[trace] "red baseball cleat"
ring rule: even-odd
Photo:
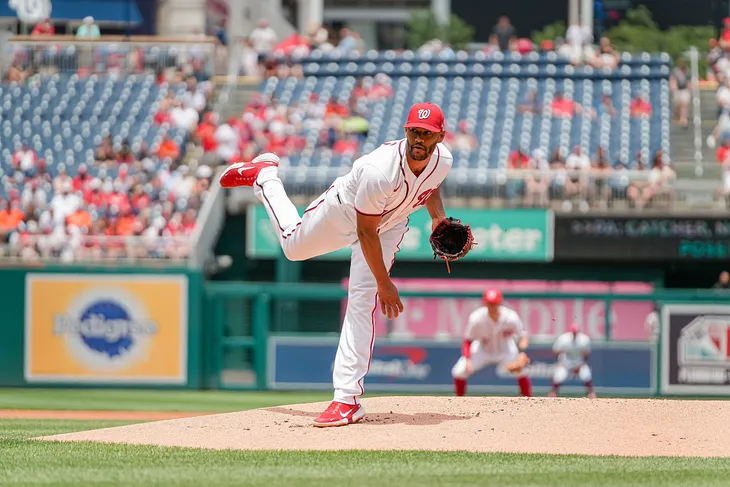
[[[350,405],[336,401],[332,401],[325,411],[318,417],[314,420],[313,426],[318,427],[333,427],[356,423],[362,419],[365,415],[365,411],[361,404]]]
[[[266,153],[258,156],[250,162],[241,162],[232,164],[224,171],[219,180],[221,187],[226,188],[231,188],[243,186],[253,186],[257,179],[259,172],[263,169],[270,167],[278,167],[280,161],[279,157],[272,153]]]

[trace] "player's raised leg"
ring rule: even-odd
[[[242,186],[253,186],[254,193],[264,206],[286,257],[294,261],[304,260],[349,246],[355,238],[348,224],[344,209],[340,208],[335,190],[331,188],[309,205],[301,218],[296,208],[289,198],[278,175],[279,158],[274,153],[264,153],[248,163],[238,163],[230,165],[220,178],[221,186],[227,188]]]
[[[352,244],[352,256],[348,289],[348,302],[333,370],[334,397],[332,403],[314,422],[314,426],[339,426],[360,421],[365,413],[363,408],[358,399],[364,392],[363,380],[369,370],[375,336],[374,317],[377,310],[377,283],[367,263],[359,241]],[[384,263],[390,271],[400,244],[407,230],[407,221],[380,235]]]

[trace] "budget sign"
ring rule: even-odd
[[[469,260],[506,261],[532,261],[547,262],[553,260],[553,212],[540,209],[493,210],[473,209],[446,209],[447,214],[470,224],[477,244],[464,259]],[[259,205],[249,207],[247,233],[247,256],[254,258],[272,258],[281,254],[278,238],[263,207]],[[402,260],[433,260],[433,252],[429,243],[429,237],[432,229],[430,216],[427,211],[419,211],[411,215],[409,223],[409,231],[405,234],[397,259]],[[320,257],[324,259],[345,260],[350,258],[350,250],[346,248]],[[299,208],[301,214],[304,208]]]

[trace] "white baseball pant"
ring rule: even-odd
[[[295,206],[288,197],[280,179],[273,174],[259,180],[254,187],[254,193],[264,204],[285,255],[289,260],[305,260],[350,246],[352,251],[348,291],[348,302],[333,370],[334,400],[349,404],[355,404],[364,392],[363,381],[369,370],[375,334],[374,315],[379,312],[377,304],[377,285],[363,254],[356,232],[357,227],[355,210],[340,203],[336,189],[332,187],[312,203],[300,218]],[[408,229],[406,220],[379,235],[385,265],[390,271],[400,244]]]
[[[501,368],[504,373],[508,373],[504,366],[518,357],[519,351],[516,345],[513,341],[506,342],[508,348],[501,353],[494,354],[485,350],[481,342],[476,340],[471,343],[470,349],[471,351],[472,374],[481,369],[489,365],[496,364]],[[452,369],[452,377],[455,379],[467,379],[469,375],[466,370],[466,358],[461,356]]]
[[[574,374],[577,368],[577,374],[581,381],[588,382],[592,380],[592,374],[589,366],[581,361],[565,361],[563,362],[558,362],[555,368],[553,376],[553,383],[558,384],[562,384],[570,375]]]

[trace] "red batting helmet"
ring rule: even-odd
[[[575,323],[571,323],[568,328],[568,331],[572,333],[578,333],[579,329],[579,326]]]
[[[502,294],[499,290],[495,289],[489,289],[483,294],[483,299],[486,304],[501,304],[503,300]]]

